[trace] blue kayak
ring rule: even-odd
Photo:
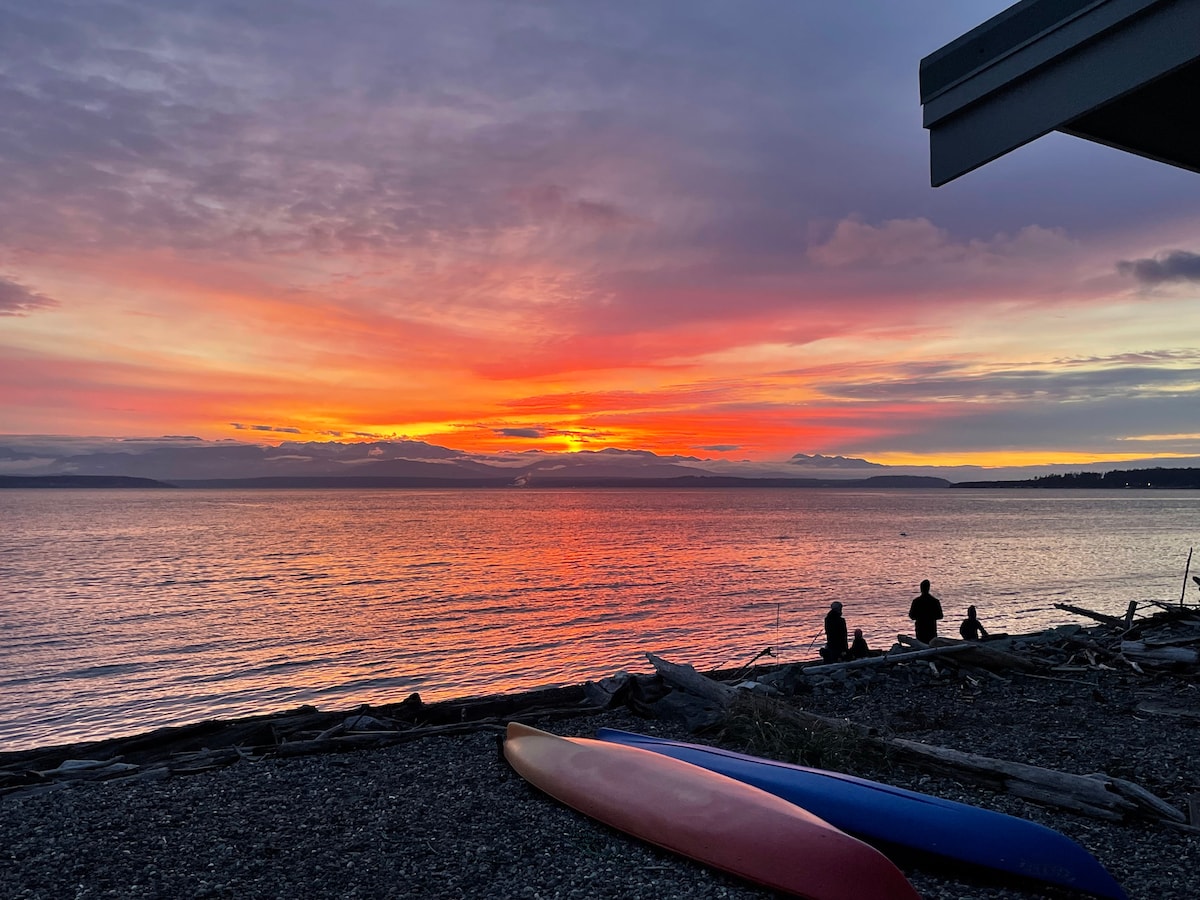
[[[599,739],[654,751],[748,783],[798,805],[832,825],[884,850],[915,853],[952,862],[957,866],[993,870],[1114,900],[1129,900],[1123,889],[1099,862],[1080,845],[1059,832],[1036,823],[989,810],[835,772],[782,763],[697,744],[681,742],[603,727],[596,732]]]

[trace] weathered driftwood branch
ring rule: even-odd
[[[333,751],[379,747],[402,743],[434,735],[456,735],[487,731],[502,732],[504,727],[494,720],[482,720],[471,722],[416,728],[410,728],[388,732],[384,731],[341,734],[326,738],[322,737],[290,741],[271,748],[262,748],[265,754],[282,757],[303,756]]]
[[[1163,818],[1182,823],[1186,821],[1184,814],[1152,794],[1132,783],[1101,774],[1080,776],[1022,763],[1006,761],[902,739],[893,739],[887,743],[907,761],[924,765],[958,778],[1000,788],[1016,796],[1106,819],[1121,820],[1128,818]]]
[[[985,643],[964,641],[943,637],[935,637],[932,646],[939,648],[962,647],[962,652],[955,660],[983,669],[996,672],[1016,671],[1023,672],[1037,672],[1042,668],[1026,657],[990,646]]]
[[[502,721],[564,718],[600,712],[607,706],[588,702],[583,687],[563,689],[547,689],[526,695],[488,697],[429,706],[422,705],[415,694],[403,703],[374,708],[380,717],[359,711],[351,714],[309,711],[231,723],[207,722],[198,725],[166,728],[132,738],[0,754],[0,797],[28,795],[78,781],[109,780],[149,780],[211,771],[242,761],[255,761],[268,756],[294,756],[386,746],[432,736],[503,730]],[[425,722],[418,724],[392,718],[385,713],[416,714]],[[104,754],[103,758],[82,758],[82,752]],[[80,758],[67,754],[82,751]]]
[[[347,731],[345,721],[342,721],[323,731],[313,739],[319,741],[329,740]]]
[[[732,703],[738,692],[736,688],[723,684],[700,673],[690,664],[674,664],[651,653],[647,653],[648,660],[667,683],[683,691],[713,702],[725,708]]]
[[[1077,679],[1031,673],[1018,673],[1025,677],[1036,679],[1083,686],[1088,688],[1093,686],[1091,682]]]
[[[1185,646],[1195,644],[1200,644],[1200,629],[1191,634],[1175,636],[1176,637],[1149,637],[1144,640],[1145,646],[1150,647]]]
[[[1099,659],[1110,661],[1117,661],[1118,654],[1103,646],[1091,636],[1084,634],[1070,636],[1065,643],[1070,647],[1078,647]]]
[[[1177,605],[1156,600],[1147,600],[1147,604],[1156,606],[1165,611],[1171,613],[1177,613],[1183,618],[1191,618],[1196,611],[1194,608],[1182,607]]]
[[[1141,786],[1127,780],[1102,774],[1095,774],[1088,777],[1096,778],[1105,782],[1109,789],[1126,797],[1141,806],[1158,812],[1163,819],[1180,824],[1186,824],[1189,818],[1181,811],[1167,803]]]
[[[766,714],[813,728],[849,734],[903,762],[1004,791],[1038,803],[1110,820],[1139,818],[1170,821],[1179,825],[1187,821],[1184,814],[1139,786],[1103,775],[1080,776],[1022,763],[1005,761],[902,739],[884,739],[867,727],[845,720],[833,720],[800,710],[771,698],[748,694],[704,676],[688,665],[678,665],[651,654],[646,654],[651,663],[669,685],[714,703],[726,709],[742,696]]]
[[[954,663],[1000,681],[1005,681],[999,673],[1015,670],[1019,672],[1036,671],[1038,667],[1027,659],[992,647],[985,647],[975,642],[970,642],[943,637],[935,637],[932,644],[927,644],[905,634],[897,634],[897,643],[920,650],[938,649],[942,650],[953,649],[955,653]]]
[[[1169,716],[1183,718],[1193,718],[1200,719],[1200,709],[1195,708],[1169,705],[1146,700],[1137,704],[1136,711],[1147,714]]]
[[[1055,608],[1059,609],[1089,618],[1119,628],[1124,629],[1129,628],[1124,618],[1104,614],[1068,604],[1054,603]]]
[[[835,671],[884,666],[909,661],[953,654],[962,655],[970,648],[966,645],[947,647],[927,647],[909,652],[895,653],[886,653],[880,656],[864,658],[845,662],[802,666],[801,671],[805,674],[824,674]]]
[[[118,759],[105,760],[67,760],[55,769],[41,771],[36,774],[43,777],[55,779],[86,780],[103,780],[136,770],[138,766],[134,764],[123,762]]]
[[[1144,664],[1171,664],[1194,665],[1200,662],[1200,651],[1184,647],[1170,646],[1150,646],[1141,641],[1123,641],[1120,646],[1121,654],[1128,659],[1132,659]]]

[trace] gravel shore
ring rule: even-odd
[[[544,797],[507,769],[492,732],[435,737],[372,750],[248,761],[198,774],[152,781],[104,781],[0,799],[0,898],[200,898],[504,897],[519,898],[759,898],[773,895],[616,833]],[[1200,710],[1200,688],[1192,678],[1100,670],[1063,680],[1014,675],[1001,681],[916,667],[828,680],[793,699],[798,706],[821,715],[843,717],[913,740],[1080,774],[1100,772],[1129,779],[1182,810],[1200,786],[1200,719],[1140,712],[1146,701]],[[1136,900],[1194,900],[1200,896],[1200,833],[1156,825],[1111,823],[1044,808],[1020,799],[904,768],[873,765],[853,773],[1020,816],[1060,830],[1092,852]],[[928,900],[1025,900],[1069,894],[1000,885],[989,878],[903,867],[914,887]],[[717,740],[621,709],[534,724],[556,733],[589,736],[602,725],[693,740]]]

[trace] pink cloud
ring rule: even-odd
[[[0,316],[23,316],[38,311],[50,309],[59,306],[59,302],[53,298],[32,289],[17,281],[0,276]]]

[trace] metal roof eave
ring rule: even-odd
[[[1094,115],[1105,106],[1126,98],[1124,106],[1113,106],[1114,111],[1134,109],[1128,96],[1200,59],[1200,0],[1024,0],[921,61],[921,92],[925,126],[930,132],[931,183],[937,187],[1055,129],[1190,169],[1192,154],[1181,154],[1182,162],[1159,135],[1149,149],[1115,136],[1130,129],[1113,128],[1114,115]],[[1108,130],[1096,136],[1088,132],[1088,119],[1103,120]]]

